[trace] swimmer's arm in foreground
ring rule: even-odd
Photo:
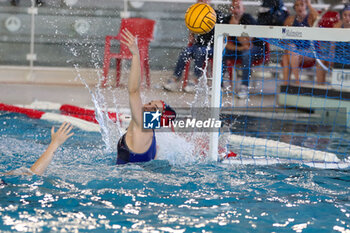
[[[142,151],[149,147],[152,141],[153,135],[153,131],[149,130],[143,130],[142,116],[143,114],[143,104],[141,98],[140,90],[141,68],[139,50],[136,42],[136,38],[126,29],[122,33],[122,38],[121,43],[125,44],[129,49],[132,54],[131,68],[128,83],[129,103],[131,111],[132,118],[126,133],[126,142],[130,149],[134,151]]]
[[[121,42],[128,46],[129,49],[132,54],[131,68],[129,77],[128,82],[129,104],[131,109],[132,118],[132,122],[136,124],[140,129],[142,125],[142,110],[143,106],[141,98],[140,90],[141,68],[139,52],[134,36],[127,30],[124,30],[122,36],[122,40]]]
[[[74,135],[74,133],[70,133],[73,127],[70,123],[64,122],[56,132],[55,131],[54,127],[52,127],[51,132],[51,141],[47,149],[46,150],[32,166],[31,165],[30,171],[37,175],[42,175],[45,171],[46,169],[53,159],[54,153],[58,148],[60,146],[69,138]],[[14,175],[16,171],[11,171],[6,173],[4,174],[6,175]],[[25,175],[32,175],[29,173],[25,173]]]

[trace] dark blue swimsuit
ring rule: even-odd
[[[296,15],[292,26],[299,27],[310,27],[310,25],[308,23],[308,19],[309,15],[307,15],[303,20],[302,22],[297,21],[297,19]]]
[[[295,17],[294,21],[292,25],[292,26],[299,27],[310,27],[309,23],[308,22],[309,15],[307,15],[301,22],[297,21],[296,16]],[[298,50],[301,50],[309,48],[311,45],[310,41],[304,40],[299,40],[298,43],[295,44]]]
[[[138,162],[146,162],[150,161],[154,159],[156,154],[156,142],[155,133],[153,130],[153,135],[152,142],[149,148],[146,152],[142,153],[135,153],[131,151],[127,145],[125,140],[126,134],[123,135],[120,139],[118,143],[118,147],[117,164],[135,163]]]

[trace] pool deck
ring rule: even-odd
[[[95,92],[99,77],[98,71],[90,69],[83,69],[77,70],[72,68],[42,67],[36,67],[31,71],[29,67],[11,66],[0,66],[0,102],[8,104],[30,104],[35,101],[44,101],[65,104],[70,104],[85,107],[93,107],[91,94],[86,86],[87,85],[92,92]],[[143,101],[149,101],[155,99],[162,99],[174,107],[188,107],[191,102],[193,102],[195,95],[179,91],[177,92],[171,92],[165,91],[162,87],[163,80],[171,75],[171,71],[151,71],[151,88],[142,87]],[[109,87],[102,89],[108,105],[113,106],[113,100],[114,98],[120,107],[128,107],[128,93],[125,85],[127,75],[127,71],[122,77],[121,86],[116,89],[112,83]],[[261,95],[251,96],[249,102],[232,97],[232,93],[223,96],[223,102],[231,106],[233,101],[236,107],[245,106],[262,106],[271,107],[275,105],[276,98],[275,95],[267,95],[261,98]],[[270,89],[275,88],[276,84],[271,84]],[[268,90],[269,93],[274,92],[274,90]],[[114,77],[112,72],[109,76]],[[84,80],[85,86],[81,80]]]

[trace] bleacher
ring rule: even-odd
[[[122,16],[126,14],[132,17],[142,17],[152,19],[156,21],[155,35],[150,48],[150,65],[152,70],[172,70],[181,48],[187,44],[188,33],[183,20],[184,13],[190,4],[196,0],[148,0],[142,1],[104,0],[95,1],[91,0],[67,1],[77,3],[68,7],[64,0],[44,0],[44,6],[38,8],[38,12],[35,16],[35,36],[34,51],[37,57],[34,66],[46,66],[69,67],[76,63],[83,67],[94,67],[91,63],[91,51],[87,48],[93,46],[95,55],[103,58],[104,39],[106,35],[117,34]],[[19,6],[11,6],[9,1],[0,1],[0,19],[2,23],[0,27],[0,65],[28,65],[27,55],[30,51],[31,29],[31,14],[28,13],[28,8],[32,5],[30,0],[21,0]],[[260,3],[253,1],[245,1],[246,12],[255,15]],[[223,11],[228,10],[230,0],[211,0],[215,7]],[[292,1],[285,1],[286,6],[291,9]],[[79,56],[75,56],[71,49],[75,49]]]

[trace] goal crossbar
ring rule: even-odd
[[[350,42],[350,30],[341,28],[325,28],[303,27],[294,27],[272,26],[241,25],[217,24],[215,27],[215,37],[214,42],[220,42],[216,39],[220,36],[234,36],[255,37],[262,38],[281,39],[304,40],[317,40],[319,41]]]

